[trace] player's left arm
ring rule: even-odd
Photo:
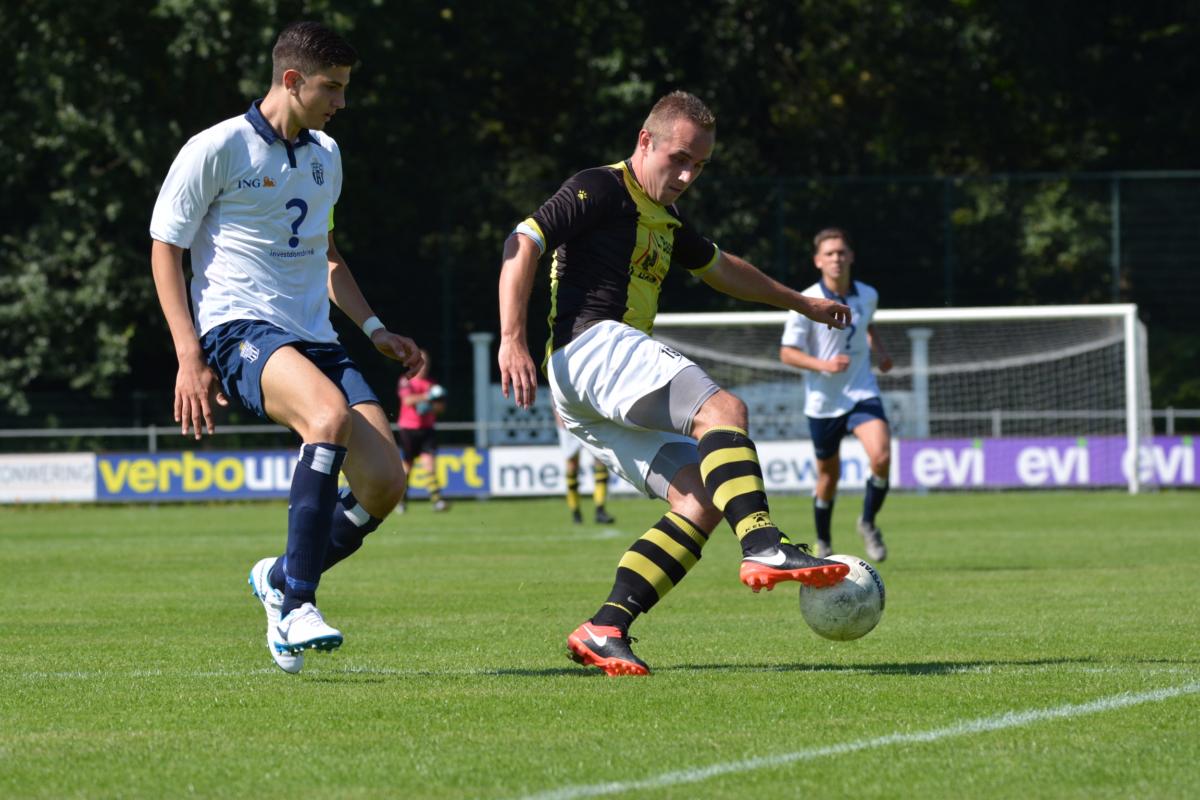
[[[775,280],[747,261],[735,255],[719,251],[714,265],[699,276],[707,284],[716,290],[739,299],[761,303],[783,309],[793,310],[817,322],[841,329],[849,323],[850,310],[847,306],[825,298],[808,297]]]
[[[875,357],[879,368],[881,372],[886,373],[892,369],[893,363],[891,356],[881,338],[878,336],[874,325],[868,325],[867,330],[867,338],[870,351]]]
[[[361,328],[372,318],[378,319],[362,293],[348,265],[338,250],[331,230],[328,234],[328,297]],[[384,355],[404,364],[410,374],[415,374],[420,368],[423,360],[418,347],[412,339],[391,332],[385,327],[376,327],[368,334],[376,349]]]

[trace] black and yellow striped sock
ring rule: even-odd
[[[607,495],[607,485],[609,474],[606,466],[599,461],[596,461],[594,467],[594,486],[593,497],[594,503],[597,508],[602,508],[606,505]],[[578,505],[578,499],[575,504]]]
[[[632,545],[620,560],[613,588],[608,599],[591,619],[595,624],[615,626],[624,632],[638,615],[647,611],[681,581],[701,557],[702,549],[708,538],[707,534],[686,518],[673,512],[669,512]]]
[[[426,485],[430,502],[435,504],[441,501],[441,489],[435,479],[430,478]]]
[[[575,512],[579,510],[580,497],[579,494],[579,480],[577,472],[576,474],[568,474],[566,477],[566,487],[567,485],[566,500],[567,504],[570,511]]]
[[[746,431],[735,427],[713,427],[698,442],[702,480],[716,507],[721,511],[737,536],[744,552],[778,544],[782,536],[770,517],[761,469],[754,444],[749,438]]]

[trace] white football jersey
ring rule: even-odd
[[[288,143],[278,137],[254,103],[246,114],[223,121],[191,138],[178,154],[157,197],[150,228],[151,238],[191,250],[191,294],[198,334],[235,319],[264,320],[310,342],[337,342],[329,316],[328,281],[328,232],[333,226],[333,209],[342,187],[341,157],[335,140],[321,132],[302,130],[296,142]]]
[[[840,374],[804,370],[806,395],[805,416],[817,418],[835,417],[847,413],[860,401],[879,396],[879,389],[871,367],[867,328],[870,324],[878,304],[878,293],[872,286],[852,280],[849,295],[842,297],[829,290],[819,281],[802,292],[806,296],[832,299],[847,305],[851,310],[850,325],[840,330],[815,322],[794,311],[789,313],[781,341],[781,345],[795,347],[819,359],[828,360],[839,354],[850,356],[849,368]]]

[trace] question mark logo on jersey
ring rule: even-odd
[[[299,215],[291,223],[291,228],[293,235],[289,240],[289,247],[296,248],[300,241],[297,235],[299,227],[303,222],[307,215],[308,211],[308,207],[305,201],[296,197],[285,204],[285,209],[299,209]]]

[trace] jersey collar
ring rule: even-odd
[[[263,138],[263,142],[270,144],[281,142],[291,148],[293,143],[285,142],[266,119],[259,107],[264,98],[260,97],[252,103],[246,113],[246,120],[258,135]],[[296,137],[295,146],[313,144],[318,141],[312,138],[312,134],[308,132],[308,128],[300,128],[300,133]]]
[[[834,292],[829,289],[822,279],[817,282],[824,297],[828,299],[835,300],[845,303],[846,297],[857,295],[857,282],[852,280],[848,291],[845,297]]]
[[[632,183],[646,200],[657,205],[662,206],[662,204],[655,201],[647,194],[638,179],[634,170],[630,159],[626,159],[618,165],[626,172]]]

